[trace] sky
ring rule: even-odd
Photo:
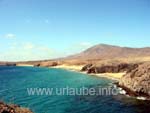
[[[150,0],[0,0],[0,61],[14,61],[31,60],[48,59],[62,57],[73,54],[78,53],[92,46],[100,43],[113,45],[133,47],[143,47],[150,46]]]

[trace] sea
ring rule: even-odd
[[[114,95],[114,93],[108,94],[107,90],[113,91],[115,81],[106,78],[93,76],[73,71],[62,69],[35,67],[26,67],[4,66],[0,66],[0,100],[7,103],[11,103],[19,105],[23,107],[26,107],[30,109],[35,113],[150,113],[150,102],[145,100],[139,100],[135,98],[120,94],[116,92]],[[104,93],[99,92],[100,89],[107,89]]]

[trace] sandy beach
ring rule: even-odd
[[[53,68],[61,68],[74,71],[80,71],[82,69],[83,65],[68,65],[62,64],[64,65],[60,65],[52,67]]]
[[[122,73],[107,73],[93,74],[95,73],[91,74],[88,74],[88,75],[100,77],[106,77],[106,78],[119,81],[119,80],[125,73],[126,72]],[[59,66],[55,66],[51,68],[60,68],[69,70],[74,71],[76,71],[82,73],[87,73],[85,72],[81,72],[80,70],[82,69],[83,65],[57,65]]]
[[[102,73],[98,74],[89,74],[92,75],[99,77],[106,77],[106,78],[119,81],[119,79],[126,73]]]
[[[29,67],[33,67],[35,65],[27,64],[18,64],[15,66],[22,66]]]

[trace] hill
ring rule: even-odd
[[[15,63],[14,61],[12,65],[16,64],[23,65],[28,65],[43,66],[47,66],[47,67],[51,66],[62,65],[62,64],[67,65],[84,65],[89,64],[91,63],[96,65],[107,64],[125,63],[134,63],[141,62],[150,61],[150,47],[138,48],[123,47],[111,45],[103,44],[99,44],[92,47],[91,47],[84,51],[80,53],[63,58],[53,59],[49,60],[33,61],[17,62]],[[4,65],[7,64],[7,65],[11,63],[10,62],[8,63],[4,62],[0,62],[0,64]]]
[[[78,54],[67,57],[67,59],[103,59],[118,58],[122,58],[137,57],[146,57],[150,56],[150,47],[140,48],[135,48],[123,47],[110,45],[102,44],[98,44],[100,45],[96,45]]]

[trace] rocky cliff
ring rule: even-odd
[[[91,64],[88,64],[83,67],[81,71],[86,71],[88,73],[116,73],[123,72],[127,72],[134,69],[139,65],[137,64],[133,64],[123,63],[119,63],[119,64],[105,65],[95,66]]]
[[[10,105],[3,103],[5,102],[0,102],[0,113],[34,113],[32,111],[26,108],[23,108],[17,105],[12,104]]]
[[[16,63],[10,62],[0,62],[0,66],[16,66]]]
[[[138,97],[139,95],[142,96],[150,97],[150,62],[146,62],[146,63],[141,64],[136,68],[130,71],[122,77],[119,83],[120,86],[124,88],[134,92]]]

